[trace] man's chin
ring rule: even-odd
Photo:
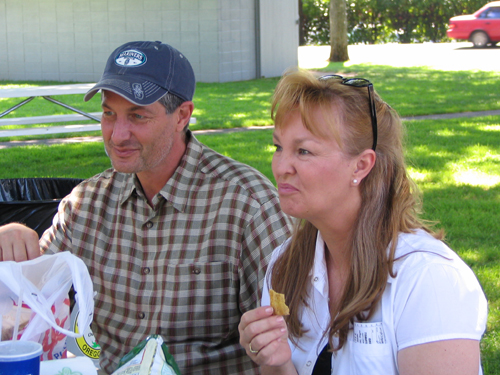
[[[135,166],[129,164],[117,162],[113,162],[112,160],[112,165],[115,171],[122,173],[136,173],[140,171],[140,169]]]
[[[137,162],[137,155],[129,155],[125,157],[121,157],[117,155],[114,151],[109,152],[109,149],[107,153],[112,165],[115,170],[121,173],[136,173],[140,170],[140,166]]]

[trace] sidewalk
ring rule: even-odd
[[[102,137],[98,136],[91,137],[84,137],[62,138],[46,139],[34,140],[20,141],[0,142],[0,149],[15,147],[34,145],[45,145],[49,146],[54,144],[69,143],[96,142],[102,142]],[[500,115],[500,110],[492,110],[490,111],[469,112],[431,115],[427,115],[411,117],[403,117],[402,121],[423,120],[447,119],[460,118],[465,118],[487,116],[495,116]],[[268,126],[264,126],[239,128],[204,130],[193,131],[194,135],[203,134],[209,134],[226,133],[246,131],[250,131],[268,129],[273,129],[272,125]]]
[[[0,142],[0,149],[15,147],[35,145],[50,145],[66,143],[98,142],[102,142],[102,136],[89,136],[87,137],[56,138],[50,139],[28,140],[24,141],[20,141]],[[257,127],[236,128],[224,129],[202,130],[195,131],[191,132],[196,135],[201,134],[210,134],[223,133],[236,132],[258,130],[266,129],[270,129],[274,126],[259,126]]]

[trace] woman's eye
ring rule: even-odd
[[[282,147],[276,144],[274,144],[275,148],[275,152],[281,151],[282,149]]]
[[[299,155],[305,155],[310,154],[310,152],[304,149],[299,149],[298,151]]]

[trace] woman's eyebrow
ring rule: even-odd
[[[309,142],[319,143],[317,139],[306,137],[304,138],[295,139],[293,142],[295,146],[298,146],[306,142],[311,141]],[[273,140],[280,141],[279,136],[275,133],[273,133]]]

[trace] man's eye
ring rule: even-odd
[[[134,114],[134,117],[137,119],[144,119],[145,117],[139,114]]]
[[[299,155],[305,155],[310,154],[310,152],[304,149],[299,149],[298,151]]]
[[[282,147],[276,144],[274,144],[275,148],[275,152],[282,151]]]

